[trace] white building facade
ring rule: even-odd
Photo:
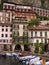
[[[11,43],[12,45],[12,24],[10,20],[11,16],[10,18],[11,15],[9,14],[11,13],[4,10],[3,10],[1,11],[0,12],[0,51],[3,51],[5,46],[7,46],[9,50]]]
[[[12,45],[12,25],[8,23],[0,23],[0,50],[4,50],[4,46],[7,45],[7,47],[11,48],[10,47],[11,43]]]
[[[36,42],[40,43],[41,42],[47,44],[48,43],[49,35],[49,26],[48,26],[42,25],[44,26],[32,27],[34,26],[30,27],[29,28],[28,34],[29,38],[29,42],[32,43],[36,43]]]

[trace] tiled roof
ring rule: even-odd
[[[31,26],[27,28],[30,30],[49,30],[49,26],[45,25],[40,25],[38,26]]]

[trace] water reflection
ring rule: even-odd
[[[19,60],[15,58],[17,57],[12,56],[14,57],[9,57],[3,58],[5,57],[0,57],[0,65],[27,65],[24,63],[22,63],[18,61]]]

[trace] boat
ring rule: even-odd
[[[7,56],[13,56],[12,53],[7,52],[6,55]]]
[[[19,62],[22,62],[26,64],[29,64],[30,60],[34,58],[36,56],[29,55],[31,56],[27,56],[19,57]]]
[[[46,65],[49,65],[49,61],[48,62],[47,60]]]
[[[0,53],[0,57],[6,58],[6,54],[2,52]]]
[[[35,62],[35,65],[41,65],[43,64],[39,61]]]
[[[34,58],[30,60],[29,65],[34,65],[32,64],[36,65],[34,64],[38,61],[40,61],[40,57],[34,57]]]

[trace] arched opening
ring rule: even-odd
[[[15,47],[15,50],[21,50],[21,47],[18,43]]]
[[[24,45],[24,51],[30,51],[30,49],[29,45]]]

